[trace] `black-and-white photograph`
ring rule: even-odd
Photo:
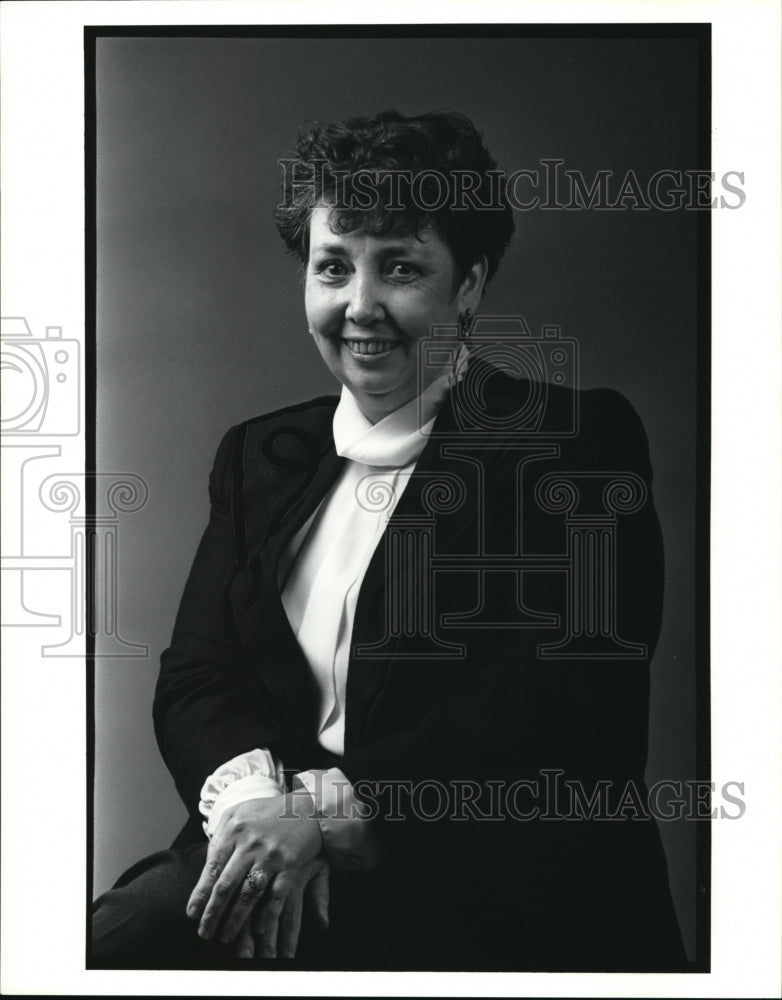
[[[0,992],[6,995],[778,996],[780,991],[779,610],[780,291],[780,8],[772,3],[563,1],[379,7],[280,0],[8,0],[0,6],[2,121],[2,547]]]
[[[360,970],[707,971],[709,906],[708,697],[709,208],[737,209],[745,197],[739,176],[710,177],[707,26],[520,26],[92,32],[94,50],[96,505],[126,502],[112,550],[96,563],[95,588],[110,600],[96,634],[91,968],[274,968]],[[719,788],[717,807],[737,814],[744,808],[738,788]]]

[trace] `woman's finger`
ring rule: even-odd
[[[202,914],[198,930],[199,937],[208,940],[215,936],[218,926],[224,914],[229,911],[232,903],[248,873],[250,862],[246,855],[234,853],[213,884],[210,895]],[[242,920],[235,927],[233,936],[222,940],[231,940],[240,927]]]
[[[287,958],[295,958],[302,920],[304,885],[303,879],[291,889],[279,919],[277,942],[277,951],[280,957]]]
[[[222,942],[228,942],[232,940],[248,920],[253,909],[264,894],[274,878],[274,874],[261,864],[256,864],[245,874],[238,892],[224,915],[218,936]]]
[[[221,875],[233,852],[233,846],[227,845],[223,847],[220,842],[214,839],[210,842],[204,867],[197,883],[187,903],[186,912],[189,917],[193,919],[200,918],[212,894],[213,887]]]
[[[251,959],[254,955],[254,941],[252,933],[250,920],[247,920],[240,930],[236,938],[235,948],[235,952],[238,958],[243,959]]]
[[[329,867],[325,862],[319,861],[315,872],[306,887],[305,894],[316,915],[317,920],[324,929],[329,926]]]
[[[257,950],[262,957],[274,958],[277,954],[277,942],[280,918],[292,886],[290,875],[286,872],[281,872],[277,876],[256,909],[253,921],[253,929],[258,938]]]

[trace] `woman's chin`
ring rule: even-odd
[[[398,380],[368,376],[363,377],[352,377],[343,381],[356,398],[367,397],[378,399],[395,396],[399,388]]]
[[[341,366],[345,376],[343,380],[351,389],[351,383],[364,390],[376,393],[389,392],[402,381],[407,381],[406,358],[401,348],[381,354],[354,355],[346,346],[342,351]]]

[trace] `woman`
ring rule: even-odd
[[[650,658],[660,629],[662,558],[644,431],[627,402],[610,391],[579,392],[568,384],[567,346],[554,337],[534,343],[525,327],[487,334],[474,315],[514,231],[500,173],[470,120],[451,112],[410,117],[387,113],[311,129],[300,137],[296,161],[288,161],[277,227],[306,266],[305,305],[311,336],[343,392],[255,418],[229,430],[219,449],[210,480],[211,516],[185,589],[170,648],[164,653],[153,713],[159,745],[191,818],[171,849],[135,865],[96,905],[92,961],[107,966],[180,967],[282,959],[308,968],[594,970],[681,968],[683,959],[657,827],[635,804],[643,798]]]

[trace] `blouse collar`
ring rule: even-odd
[[[373,425],[362,412],[353,394],[344,386],[333,419],[333,435],[338,455],[370,466],[400,468],[418,459],[430,434],[438,411],[451,386],[451,376],[446,374],[437,378],[421,393]]]

